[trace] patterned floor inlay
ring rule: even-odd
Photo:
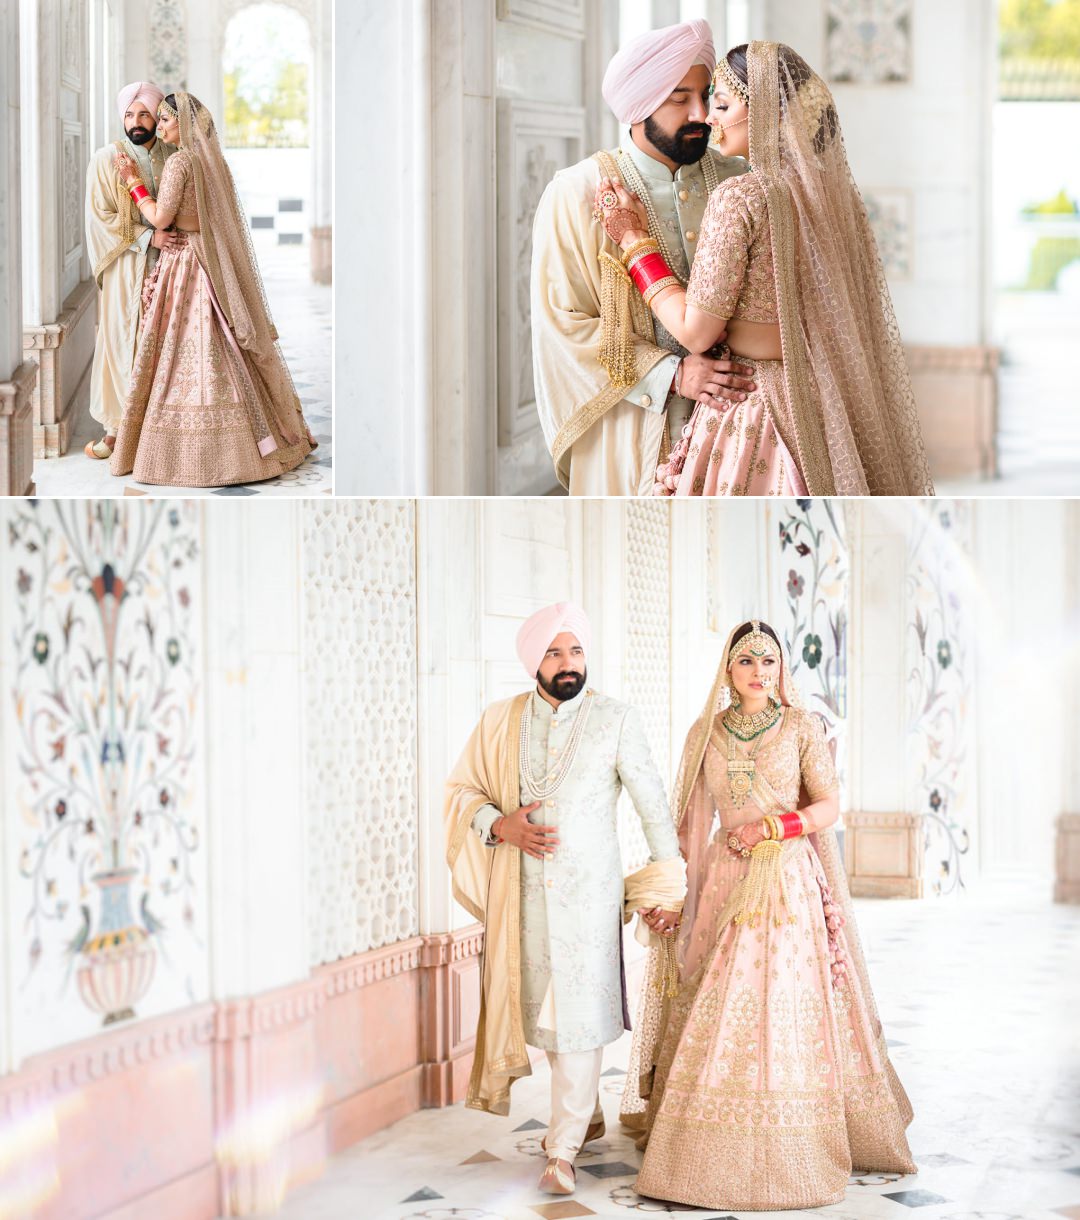
[[[909,1134],[919,1174],[862,1173],[851,1176],[843,1203],[801,1211],[733,1214],[723,1208],[700,1209],[643,1198],[632,1189],[641,1156],[617,1119],[630,1038],[607,1048],[601,1092],[608,1134],[584,1149],[577,1163],[576,1194],[557,1200],[538,1192],[548,1111],[549,1072],[543,1060],[513,1088],[511,1117],[502,1119],[458,1106],[418,1112],[334,1157],[322,1178],[293,1192],[278,1215],[285,1220],[557,1220],[692,1216],[704,1220],[749,1220],[764,1214],[775,1220],[1062,1220],[1080,1220],[1080,992],[1080,908],[1037,902],[1025,895],[1001,894],[950,901],[857,903],[858,915],[885,1031],[905,1030],[890,1052],[916,1111]]]
[[[87,441],[100,439],[100,428],[88,414],[88,377],[84,385],[69,450],[62,458],[38,459],[33,466],[38,496],[106,497],[139,495],[192,497],[309,496],[332,492],[331,343],[331,286],[312,284],[308,272],[309,248],[264,246],[261,242],[257,251],[274,320],[279,332],[281,348],[293,377],[309,426],[319,445],[298,469],[276,478],[247,485],[211,489],[175,488],[137,484],[131,476],[113,477],[106,461],[89,460],[82,451]]]

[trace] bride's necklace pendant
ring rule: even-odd
[[[763,710],[749,715],[744,715],[733,705],[724,712],[724,725],[731,734],[743,741],[751,741],[768,731],[779,720],[782,710],[781,705],[771,702]]]
[[[752,789],[755,772],[755,764],[753,759],[729,758],[727,767],[730,794],[735,807],[739,808],[744,804]]]

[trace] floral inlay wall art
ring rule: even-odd
[[[910,775],[909,807],[922,815],[925,891],[940,895],[963,889],[966,859],[970,850],[974,814],[973,675],[975,659],[970,647],[973,608],[965,603],[965,578],[971,555],[971,506],[961,501],[935,500],[927,512],[913,515],[909,538],[908,571],[907,677]]]
[[[842,792],[846,786],[849,579],[850,566],[846,524],[841,503],[831,499],[796,499],[780,512],[778,527],[780,561],[777,569],[782,586],[779,602],[785,609],[775,627],[780,631],[792,665],[792,673],[807,708],[823,716],[829,738],[836,741],[836,757]]]
[[[16,1040],[22,1053],[92,1033],[105,1025],[198,1001],[207,995],[204,826],[201,793],[201,725],[202,615],[200,517],[195,504],[164,501],[130,505],[107,500],[92,502],[37,502],[5,508],[4,582],[5,778],[9,878],[7,920],[16,942],[10,948],[16,994]]]

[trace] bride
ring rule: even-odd
[[[110,463],[112,475],[132,473],[140,483],[209,487],[266,480],[298,467],[315,446],[281,351],[250,241],[246,220],[209,111],[193,95],[176,92],[159,105],[159,138],[178,147],[164,167],[156,204],[140,180],[137,167],[124,152],[117,153],[116,168],[144,218],[158,230],[176,227],[178,240],[163,251],[144,287],[144,316],[129,390]]]
[[[914,397],[883,270],[862,200],[850,174],[835,107],[827,86],[790,47],[772,42],[754,42],[731,49],[715,68],[710,117],[714,145],[726,155],[749,157],[750,172],[722,181],[707,204],[688,285],[684,291],[665,263],[642,202],[613,180],[600,181],[595,207],[609,236],[621,246],[628,276],[662,325],[691,353],[702,353],[724,338],[741,363],[752,365],[757,388],[741,403],[709,398],[699,401],[680,442],[657,471],[656,493],[684,495],[933,495]]]
[[[858,935],[833,826],[839,811],[837,777],[819,718],[797,708],[784,651],[771,627],[753,620],[733,629],[703,715],[689,730],[672,800],[687,868],[687,893],[678,933],[679,989],[665,996],[663,952],[651,950],[622,1109],[623,1124],[640,1131],[645,1155],[635,1187],[637,1194],[720,1211],[782,1210],[826,1206],[842,1200],[851,1171],[915,1173],[905,1131],[912,1117],[911,1106],[890,1062]]]

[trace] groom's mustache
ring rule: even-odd
[[[703,124],[688,124],[680,128],[678,134],[681,137],[687,137],[691,136],[700,138],[710,134],[708,126]]]

